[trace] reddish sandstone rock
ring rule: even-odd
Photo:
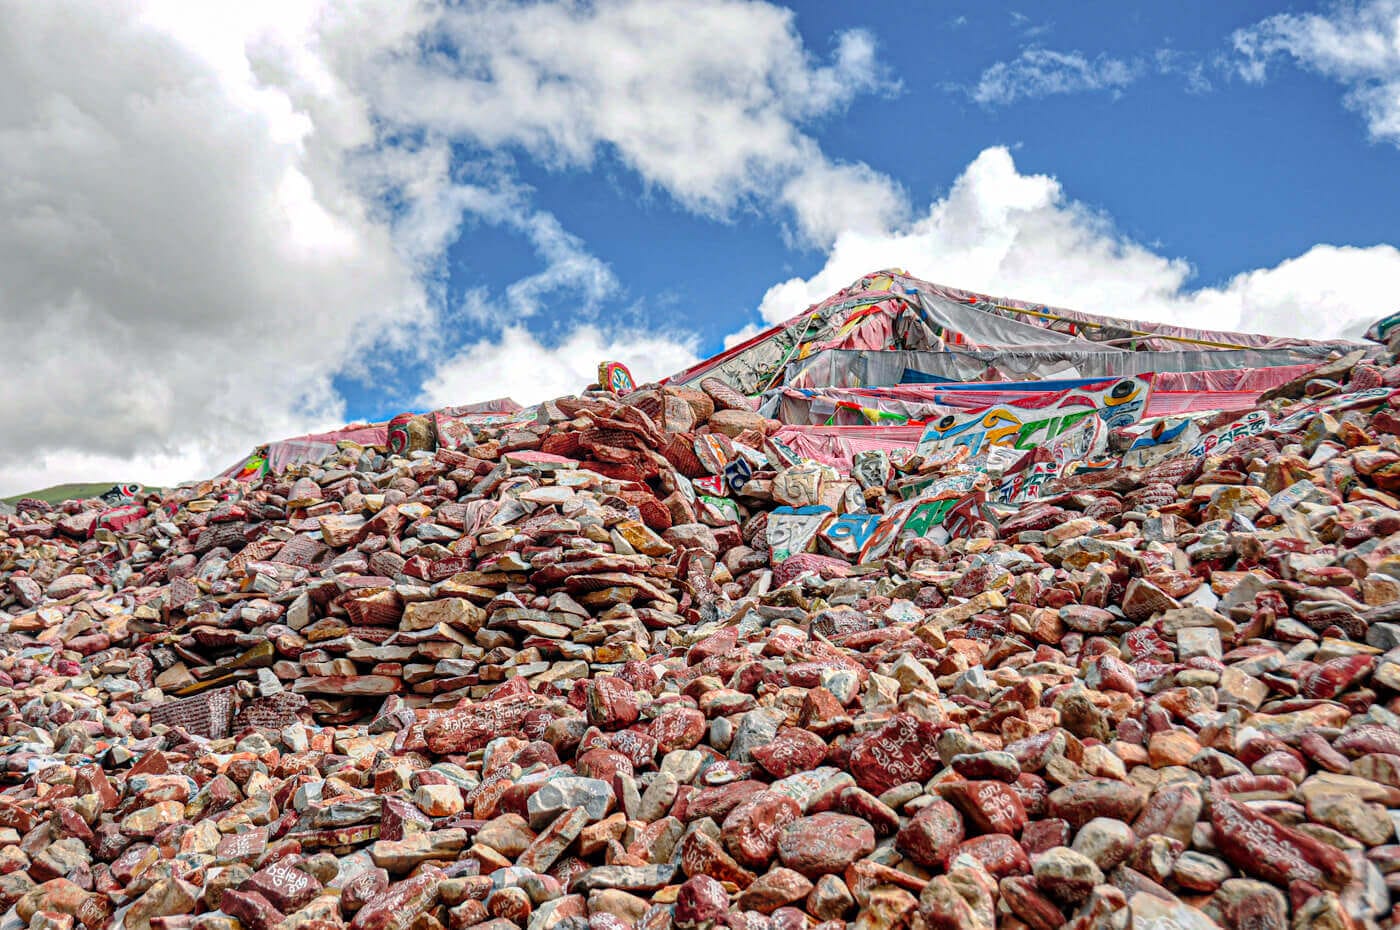
[[[1210,797],[1210,819],[1216,843],[1225,857],[1242,870],[1257,877],[1283,885],[1296,881],[1307,882],[1320,887],[1343,888],[1353,879],[1353,869],[1340,851],[1225,796],[1217,791]]]
[[[943,797],[962,812],[973,832],[977,834],[990,833],[1000,833],[1014,836],[1019,834],[1027,822],[1027,816],[1018,794],[1004,783],[996,781],[970,781],[966,782],[951,782],[939,787]]]
[[[826,744],[816,735],[805,730],[789,727],[781,730],[773,741],[754,748],[751,752],[753,759],[775,778],[783,778],[796,773],[813,769],[819,766],[825,758],[827,751]]]
[[[1063,819],[1076,829],[1096,817],[1104,817],[1131,822],[1141,810],[1147,799],[1147,793],[1136,785],[1114,779],[1094,778],[1067,785],[1054,791],[1049,795],[1047,809],[1050,816]]]
[[[849,767],[859,786],[877,795],[906,782],[927,780],[941,765],[936,749],[937,730],[929,723],[906,714],[897,714],[878,730],[863,738],[850,754]]]
[[[680,887],[677,894],[673,919],[676,927],[684,930],[709,925],[723,916],[728,908],[729,897],[720,882],[703,873],[689,878]]]
[[[838,874],[853,862],[874,850],[876,841],[874,830],[865,822],[847,815],[832,813],[821,813],[794,821],[784,828],[779,838],[777,850],[783,865],[813,880],[824,874]]]
[[[639,709],[632,687],[622,679],[608,676],[591,681],[587,694],[587,711],[589,723],[604,730],[617,730],[630,726],[636,722],[639,716]]]
[[[954,855],[967,855],[977,860],[995,878],[1027,874],[1031,869],[1031,862],[1021,843],[1006,834],[988,834],[963,841],[956,848]]]
[[[480,748],[499,734],[517,731],[528,713],[543,703],[532,695],[513,695],[496,700],[478,703],[469,707],[447,713],[431,721],[424,730],[428,748],[436,753],[461,753]]]
[[[920,865],[930,868],[944,866],[965,835],[963,820],[957,809],[944,800],[937,800],[918,811],[896,836],[896,847]]]
[[[687,835],[682,841],[680,847],[680,864],[688,876],[707,875],[719,881],[734,884],[741,888],[746,887],[753,881],[754,875],[736,862],[725,850],[719,841],[702,832],[696,831]]]
[[[766,791],[754,795],[739,803],[723,820],[722,835],[725,847],[737,861],[748,868],[758,870],[765,868],[776,854],[779,837],[786,826],[802,816],[798,803],[788,796]]]

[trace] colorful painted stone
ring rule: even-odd
[[[624,395],[633,392],[636,386],[631,373],[625,365],[619,362],[605,362],[600,363],[598,369],[598,384],[604,390],[617,395]]]

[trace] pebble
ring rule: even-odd
[[[240,482],[227,476],[121,501],[21,502],[0,525],[0,928],[184,930],[458,930],[745,930],[1021,929],[1400,928],[1400,498],[1400,367],[1380,348],[1260,399],[1258,410],[1197,417],[1191,443],[1126,450],[1136,433],[1107,430],[1104,469],[1082,461],[1015,501],[1002,501],[988,455],[858,452],[847,474],[800,458],[741,394],[717,379],[555,399],[513,422],[465,416],[439,445],[429,422],[398,450],[343,443],[320,459]],[[914,508],[942,500],[952,511],[930,524]],[[1026,463],[1054,464],[1047,446]]]

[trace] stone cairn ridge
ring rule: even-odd
[[[875,552],[773,510],[855,497],[877,515],[896,505],[900,483],[937,476],[940,463],[909,456],[866,462],[859,484],[806,464],[750,469],[725,509],[690,484],[720,480],[737,450],[762,450],[776,427],[717,381],[698,389],[645,387],[620,398],[597,392],[544,404],[527,426],[482,427],[463,449],[390,454],[347,445],[325,460],[242,485],[226,478],[180,488],[111,517],[99,502],[25,503],[0,522],[0,929],[253,930],[671,930],[1021,930],[1295,930],[1400,926],[1400,497],[1400,414],[1377,387],[1400,387],[1392,356],[1289,385],[1265,403],[1275,426],[1214,453],[1064,477],[1018,511],[961,513],[940,536],[899,534]]]

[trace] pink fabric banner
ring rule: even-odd
[[[800,455],[831,466],[844,474],[849,472],[852,455],[861,451],[881,449],[887,451],[902,449],[913,450],[923,430],[922,426],[863,427],[859,426],[786,426],[777,431],[776,438],[789,446]]]

